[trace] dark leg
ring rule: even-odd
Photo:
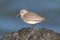
[[[37,24],[33,24],[28,27],[26,28],[32,28],[37,27],[35,25]]]
[[[35,27],[36,24],[33,24],[29,27],[33,27],[31,28]]]

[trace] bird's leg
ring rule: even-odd
[[[36,24],[32,24],[31,27],[35,27]]]
[[[32,24],[31,27],[34,27],[36,25]]]
[[[30,28],[34,28],[36,24],[33,24],[28,27]]]

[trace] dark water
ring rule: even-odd
[[[19,12],[19,10],[24,9],[31,10],[29,11],[38,12],[36,13],[42,16],[47,18],[48,20],[48,21],[40,23],[36,25],[36,28],[46,28],[51,29],[55,31],[60,33],[60,0],[0,0],[0,38],[4,36],[2,35],[4,35],[11,32],[16,31],[24,27],[29,27],[30,25],[23,22],[20,17],[16,17],[16,16]]]

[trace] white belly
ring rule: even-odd
[[[29,24],[36,24],[42,22],[40,21],[27,21],[25,20],[23,21]]]
[[[22,18],[24,17],[21,17],[25,23],[32,24],[36,24],[41,22],[43,21],[28,21],[24,19]]]

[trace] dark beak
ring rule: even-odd
[[[20,16],[18,13],[16,17]]]

